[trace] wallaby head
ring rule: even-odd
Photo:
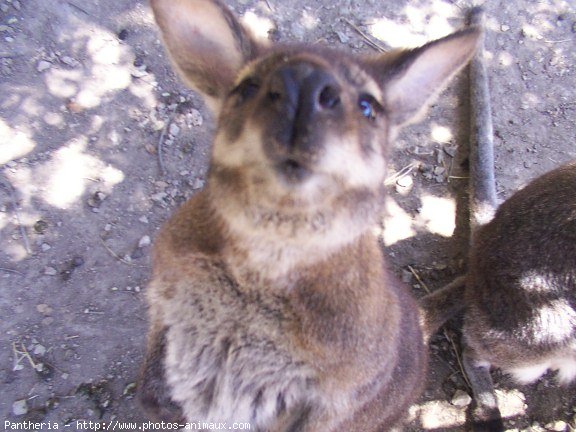
[[[143,404],[160,418],[181,415],[172,408],[178,405],[187,419],[251,420],[256,430],[312,432],[322,430],[374,431],[389,428],[418,393],[424,379],[425,358],[416,305],[407,290],[386,273],[378,243],[370,231],[382,207],[387,150],[399,128],[413,120],[472,55],[480,32],[475,29],[464,30],[419,48],[361,57],[323,47],[298,44],[274,45],[255,39],[219,0],[152,0],[152,7],[170,58],[184,80],[204,97],[218,119],[207,188],[188,201],[162,230],[155,245],[154,276],[148,292],[151,320],[149,345],[141,383]]]
[[[378,213],[386,174],[385,155],[391,141],[399,127],[414,119],[426,104],[469,59],[477,41],[478,30],[468,29],[415,50],[397,51],[378,56],[360,57],[318,46],[294,45],[271,45],[253,38],[221,2],[208,0],[153,0],[152,6],[171,59],[185,81],[204,96],[218,119],[209,183],[223,216],[234,231],[246,236],[279,240],[285,247],[296,243],[298,250],[294,255],[301,256],[306,245],[322,254],[328,249],[347,243],[369,227]],[[263,255],[267,260],[271,254],[267,251]]]

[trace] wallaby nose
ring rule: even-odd
[[[298,63],[283,66],[277,69],[270,78],[267,97],[269,102],[279,115],[279,123],[283,126],[279,128],[276,138],[280,145],[292,150],[310,152],[319,144],[317,139],[312,138],[320,116],[324,118],[337,115],[341,102],[341,90],[339,84],[331,73],[321,67],[308,63]]]
[[[310,116],[318,112],[336,108],[340,102],[340,88],[333,75],[321,68],[307,63],[287,65],[276,70],[270,80],[268,96],[271,101],[281,106],[295,117],[299,110]]]

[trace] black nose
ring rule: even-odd
[[[311,136],[320,117],[325,118],[332,116],[339,110],[341,102],[341,89],[333,75],[321,67],[308,63],[298,63],[283,66],[276,70],[270,78],[267,97],[274,110],[278,112],[280,122],[284,125],[280,129],[277,138],[281,145],[303,151],[310,151],[316,140]]]
[[[270,85],[268,96],[271,101],[286,104],[288,109],[300,109],[305,111],[309,114],[328,109],[334,109],[340,102],[340,90],[338,85],[332,74],[324,70],[309,64],[303,63],[301,64],[289,65],[282,67],[275,71],[270,80]]]

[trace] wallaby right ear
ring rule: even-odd
[[[432,99],[441,91],[454,74],[463,68],[468,62],[474,53],[481,35],[481,29],[474,27],[470,27],[415,49],[402,51],[392,56],[385,54],[378,58],[372,59],[370,63],[381,80],[384,91],[384,101],[388,114],[388,118],[394,126],[402,126],[417,118],[419,113],[423,112]]]
[[[256,56],[258,45],[252,38],[227,7],[218,0],[151,0],[154,17],[161,31],[165,45],[176,68],[186,83],[206,97],[213,110],[219,106],[219,101],[231,88],[238,72],[247,62]]]

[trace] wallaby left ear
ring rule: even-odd
[[[238,73],[245,64],[256,56],[261,46],[242,25],[221,0],[150,0],[155,19],[161,31],[166,48],[179,74],[188,85],[202,94],[211,107],[216,112],[222,100],[231,88]]]
[[[425,45],[416,49],[385,54],[368,62],[375,72],[375,76],[380,80],[383,90],[385,107],[388,113],[389,119],[394,126],[401,126],[416,118],[459,70],[464,67],[474,54],[480,38],[481,30],[475,27],[471,27]]]

